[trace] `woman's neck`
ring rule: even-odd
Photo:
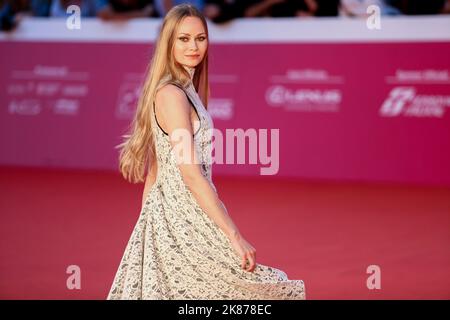
[[[192,81],[195,73],[195,67],[191,67],[189,66],[183,65],[184,68],[188,73],[190,77],[191,82]]]

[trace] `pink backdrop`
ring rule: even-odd
[[[424,184],[450,185],[450,42],[377,43],[295,43],[290,44],[256,43],[212,44],[210,50],[210,75],[212,96],[209,108],[216,127],[224,132],[226,128],[279,129],[280,149],[278,176],[340,180],[381,181]],[[45,166],[80,168],[116,169],[118,153],[114,146],[118,144],[131,119],[142,73],[150,57],[152,46],[140,43],[43,42],[1,41],[0,46],[1,157],[0,164],[7,165]],[[214,164],[214,174],[260,175],[261,163],[240,165]]]

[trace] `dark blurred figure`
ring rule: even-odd
[[[237,4],[239,5],[241,13],[243,17],[294,17],[298,9],[305,7],[305,2],[302,0],[298,1],[294,0],[237,0]]]
[[[442,11],[443,14],[450,14],[450,0],[447,0]]]
[[[204,16],[215,23],[224,23],[229,21],[235,18],[242,16],[238,7],[237,1],[233,0],[206,0],[203,10]]]
[[[206,0],[204,11],[205,16],[214,22],[219,23],[226,22],[238,17],[284,17],[307,16],[338,16],[339,10],[340,0]]]
[[[80,9],[80,13],[82,17],[95,17],[97,14],[97,12],[106,6],[108,2],[107,0],[52,0],[50,8],[49,16],[54,17],[66,17],[72,13],[67,13],[67,8],[72,5],[77,5]]]
[[[188,3],[194,6],[201,12],[202,12],[204,8],[205,0],[154,0],[154,4],[156,12],[159,17],[164,17],[171,8],[177,5],[184,3]]]
[[[10,31],[16,27],[20,19],[20,13],[28,12],[29,14],[30,9],[29,0],[5,0],[0,2],[0,30],[5,31]]]
[[[105,20],[112,20],[116,19],[121,20],[138,17],[148,17],[153,16],[154,12],[153,4],[153,0],[31,0],[32,12],[37,16],[63,17],[68,15],[66,11],[70,5],[78,5],[81,10],[81,16],[88,17],[93,17],[97,16]]]
[[[158,16],[154,7],[153,0],[109,0],[105,6],[97,12],[97,16],[105,20],[124,20],[133,18],[154,17]]]
[[[399,9],[389,3],[389,1],[383,0],[340,0],[340,15],[344,17],[351,17],[349,18],[357,17],[368,18],[372,13],[368,13],[367,10],[369,6],[374,5],[380,8],[380,14],[384,16],[388,15],[390,16],[397,15],[401,15],[402,13]]]
[[[296,16],[316,16],[320,17],[329,16],[335,16],[335,17],[339,15],[340,0],[298,0],[296,1],[292,1],[297,3]]]
[[[325,16],[338,16],[340,3],[340,0],[262,0],[236,0],[241,6],[242,17],[262,17],[266,16],[271,17],[302,17]]]
[[[30,5],[34,16],[42,17],[46,17],[50,16],[50,9],[52,4],[52,0],[30,0]]]
[[[399,9],[403,13],[409,15],[428,15],[444,13],[448,10],[449,2],[448,0],[385,0],[385,2]]]
[[[240,16],[245,17],[284,17],[307,16],[313,16],[318,9],[317,0],[236,0],[236,7]]]
[[[67,12],[67,8],[72,5],[77,5],[80,9],[80,13],[82,17],[95,17],[98,10],[105,6],[109,0],[30,0],[32,12],[34,16],[45,17],[66,17],[73,13]]]
[[[315,0],[317,3],[317,9],[315,13],[315,16],[323,17],[324,16],[338,16],[339,14],[340,0]]]

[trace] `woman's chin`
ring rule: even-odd
[[[189,67],[194,68],[199,64],[197,63],[187,62],[183,64],[187,66]]]

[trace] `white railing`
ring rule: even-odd
[[[365,19],[351,19],[338,17],[305,19],[291,18],[255,18],[237,19],[224,25],[218,25],[208,21],[211,42],[217,43],[254,42],[274,43],[285,42],[355,42],[392,41],[396,42],[403,41],[435,41],[446,42],[450,41],[450,15],[439,15],[435,16],[417,16],[381,17],[381,29],[368,29]],[[75,29],[71,30],[66,27],[66,19],[58,18],[36,18],[28,17],[23,19],[14,32],[0,32],[0,41],[60,41],[103,42],[151,42],[155,39],[162,19],[136,19],[125,22],[105,22],[95,18],[81,18],[81,29]]]

